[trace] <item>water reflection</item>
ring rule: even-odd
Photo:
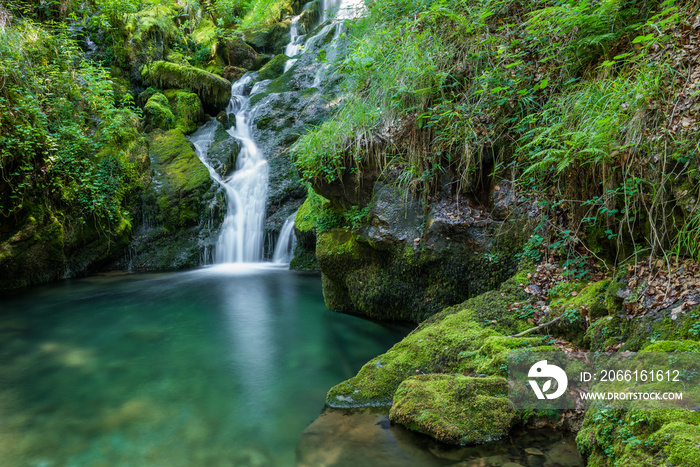
[[[302,431],[320,413],[327,389],[357,371],[364,362],[387,349],[406,332],[328,311],[323,303],[319,278],[299,275],[268,265],[229,265],[181,273],[93,277],[40,288],[0,301],[0,466],[107,466],[294,465],[296,444]]]

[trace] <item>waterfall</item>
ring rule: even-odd
[[[264,224],[268,186],[268,164],[262,152],[252,139],[251,130],[252,116],[250,106],[250,95],[255,93],[261,83],[256,83],[253,89],[249,90],[254,75],[247,73],[232,85],[232,96],[226,112],[235,116],[236,125],[226,132],[237,139],[241,147],[237,160],[236,169],[229,177],[222,177],[207,160],[207,153],[213,142],[219,123],[213,119],[198,129],[190,138],[200,159],[208,169],[211,177],[225,190],[227,209],[219,234],[214,253],[215,263],[242,263],[262,261],[264,245]],[[296,57],[310,49],[334,27],[334,43],[344,29],[342,20],[354,18],[363,10],[363,0],[322,0],[320,9],[321,23],[331,19],[316,35],[308,38],[299,34],[300,15],[293,18],[290,27],[290,42],[285,49],[285,56]],[[293,256],[295,238],[293,232],[293,214],[286,221],[280,233],[273,259],[276,262],[289,262]],[[329,65],[325,64],[317,70],[313,86],[317,86]],[[287,60],[285,71],[292,67],[297,59]],[[334,58],[334,44],[332,44],[329,59]],[[302,11],[309,7],[309,3],[303,7]],[[205,258],[210,253],[205,250]]]
[[[284,53],[291,59],[285,62],[284,72],[287,72],[297,60],[292,58],[301,52],[304,36],[299,34],[299,29],[298,27],[301,15],[301,14],[293,18],[290,24],[290,41],[285,48]],[[306,8],[306,4],[304,8]]]
[[[273,257],[273,263],[288,263],[293,259],[294,253],[294,249],[296,245],[296,238],[294,232],[294,218],[297,212],[295,212],[286,219],[280,232]]]
[[[331,18],[335,20],[353,19],[360,15],[364,7],[364,0],[322,0],[320,6],[321,24]]]
[[[235,115],[237,125],[226,131],[238,140],[241,146],[235,170],[231,176],[223,179],[206,159],[207,152],[213,141],[218,123],[213,119],[198,130],[190,137],[198,155],[209,171],[212,178],[225,189],[227,209],[217,242],[215,253],[215,263],[258,262],[262,260],[264,243],[263,228],[268,187],[268,165],[264,156],[253,140],[250,133],[251,117],[247,87],[252,79],[251,75],[245,75],[232,85],[232,97],[226,112]]]

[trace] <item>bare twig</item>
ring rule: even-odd
[[[563,316],[560,316],[548,322],[534,327],[526,330],[520,333],[510,336],[511,337],[521,337],[532,332],[553,324],[559,321],[562,317]]]

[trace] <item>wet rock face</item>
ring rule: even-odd
[[[151,180],[142,195],[142,203],[135,215],[134,237],[127,256],[111,266],[115,268],[142,270],[170,270],[195,267],[202,263],[205,247],[215,242],[215,235],[211,229],[214,220],[223,216],[223,203],[211,203],[217,195],[218,188],[211,179],[207,169],[198,158],[191,143],[180,130],[175,129],[168,131],[154,130],[149,137],[149,152],[152,169]]]
[[[445,307],[459,303],[474,295],[494,288],[514,272],[516,263],[514,255],[529,235],[528,218],[516,204],[508,206],[511,222],[495,221],[491,209],[477,204],[467,198],[442,198],[426,211],[420,201],[390,185],[375,183],[372,193],[370,224],[352,233],[339,229],[321,233],[318,238],[316,253],[322,274],[327,307],[333,310],[363,315],[378,319],[399,319],[419,322]],[[348,183],[343,194],[329,199],[338,204],[341,195],[347,202],[363,191]],[[315,186],[324,195],[329,192]]]
[[[217,128],[213,143],[207,153],[207,159],[221,177],[225,177],[234,171],[240,149],[240,145],[237,139],[232,136],[228,133],[223,124]]]
[[[286,150],[295,140],[311,126],[319,123],[329,115],[329,107],[320,92],[306,91],[271,92],[258,99],[253,108],[253,137],[267,156],[270,167],[270,179],[265,226],[267,239],[265,248],[268,253],[274,251],[274,242],[286,218],[300,207],[306,194],[306,190],[300,182],[300,178]]]

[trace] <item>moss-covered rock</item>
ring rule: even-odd
[[[299,22],[299,34],[305,34],[310,31],[314,24],[318,21],[319,17],[320,1],[318,0],[313,0],[305,10],[300,13]]]
[[[285,64],[290,58],[283,54],[278,54],[271,60],[262,67],[258,72],[258,79],[263,80],[274,79],[283,74],[284,70]]]
[[[559,321],[549,327],[548,332],[566,339],[580,346],[584,345],[587,323],[608,315],[608,311],[605,305],[605,299],[610,280],[603,280],[591,284],[578,286],[574,283],[569,283],[574,288],[566,288],[564,292],[554,296],[550,302],[550,313],[543,319],[548,320],[560,317]]]
[[[459,375],[430,374],[411,377],[402,382],[394,396],[389,418],[394,422],[400,423],[412,430],[424,433],[448,444],[478,444],[499,439],[508,434],[516,412],[510,408],[507,397],[508,387],[506,379],[501,377],[476,378]]]
[[[273,24],[252,29],[244,30],[244,41],[251,45],[258,51],[264,53],[271,53],[276,54],[281,53],[286,45],[289,41],[289,36],[290,20],[285,20]]]
[[[259,58],[259,54],[239,36],[234,36],[231,38],[226,40],[222,49],[223,58],[227,66],[239,69],[252,69]]]
[[[448,308],[420,324],[414,331],[384,354],[373,359],[363,366],[356,376],[332,388],[327,395],[327,404],[334,407],[345,407],[375,405],[390,405],[395,390],[406,378],[423,373],[458,373],[472,375],[487,375],[506,376],[506,355],[515,349],[528,349],[532,351],[552,351],[553,347],[543,347],[543,337],[514,338],[505,336],[497,331],[498,325],[480,318],[480,316],[507,315],[508,305],[518,299],[503,286],[497,295],[504,300],[495,302],[484,296],[479,296],[453,307]]]
[[[318,234],[316,252],[320,268],[324,276],[324,297],[330,310],[362,315],[377,319],[391,319],[419,322],[447,306],[454,305],[480,293],[498,286],[506,277],[514,272],[514,264],[505,254],[502,258],[479,255],[468,247],[456,245],[438,250],[419,248],[404,244],[392,248],[376,247],[364,236],[348,232],[344,229],[336,229]]]
[[[246,70],[242,68],[234,66],[227,66],[223,68],[222,73],[223,77],[233,83],[239,79],[245,74]]]
[[[603,408],[598,405],[593,405],[586,412],[582,427],[576,438],[580,453],[587,461],[587,466],[604,467],[625,466],[629,465],[646,466],[672,465],[679,467],[688,467],[700,465],[700,412],[683,408],[673,409],[642,409],[638,408],[627,410]],[[697,352],[700,348],[700,344],[690,341],[661,341],[648,346],[643,352]],[[687,396],[690,391],[697,397],[697,388],[688,384],[685,391]]]
[[[643,315],[630,320],[624,310],[613,315],[601,318],[592,323],[585,333],[582,344],[595,351],[601,351],[616,345],[622,351],[628,350],[638,351],[658,341],[668,341],[685,340],[696,341],[700,340],[700,309],[697,305],[690,307],[685,307],[681,301],[657,312]]]
[[[171,111],[169,102],[166,96],[161,93],[154,93],[148,100],[144,107],[144,113],[147,131],[154,129],[169,130],[175,127],[175,117],[172,111]]]
[[[162,89],[174,88],[183,89],[190,89],[198,95],[206,111],[214,114],[226,107],[231,97],[231,82],[221,77],[192,66],[185,66],[163,61],[153,61],[142,67],[141,72],[141,77],[146,84],[158,87]]]
[[[217,200],[218,187],[213,184],[208,171],[195,152],[192,144],[179,129],[166,131],[156,130],[149,135],[149,153],[153,171],[151,182],[143,192],[141,206],[137,212],[138,226],[135,238],[130,247],[131,253],[127,267],[137,270],[168,270],[194,267],[202,263],[205,246],[210,245],[215,234],[210,228],[216,228],[223,215],[223,203]],[[210,226],[210,219],[215,220],[215,225]]]
[[[294,219],[294,229],[297,242],[294,253],[294,257],[290,263],[290,269],[297,270],[303,270],[318,269],[318,265],[315,254],[316,238],[316,216],[313,214],[321,209],[314,207],[314,203],[327,203],[327,201],[317,195],[314,197],[315,193],[311,192],[304,201],[301,207],[298,209]]]
[[[156,204],[158,209],[155,217],[157,222],[163,225],[167,231],[174,231],[195,225],[199,218],[201,196],[208,190],[212,183],[208,171],[196,154],[191,142],[179,130],[171,130],[166,132],[156,131],[151,134],[150,141],[150,155],[153,166],[157,173],[158,183]]]
[[[164,90],[164,94],[168,99],[168,101],[175,117],[175,127],[186,134],[193,133],[204,120],[204,112],[202,103],[197,94],[177,89]]]

